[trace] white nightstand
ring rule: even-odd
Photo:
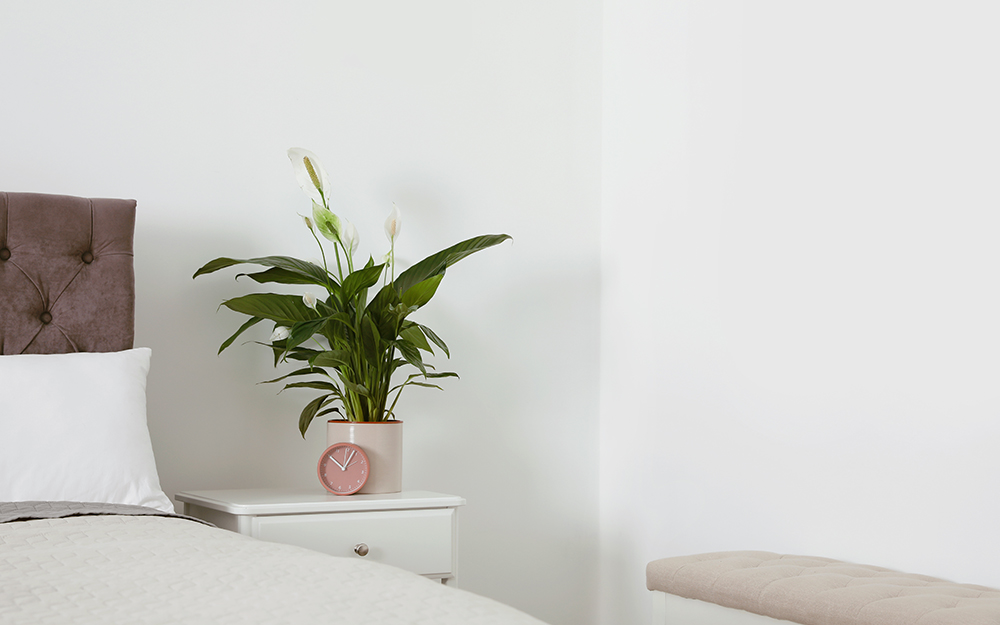
[[[339,496],[327,494],[321,489],[246,489],[240,490],[189,491],[176,494],[176,500],[183,503],[182,513],[205,520],[221,528],[264,540],[295,545],[338,556],[360,557],[400,567],[446,583],[455,581],[457,574],[457,508],[466,502],[462,497],[423,491],[407,491],[392,494]]]

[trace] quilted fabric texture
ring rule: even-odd
[[[651,562],[647,567],[647,588],[805,625],[1000,625],[1000,590],[979,586],[954,583],[926,576],[906,574],[878,567],[853,564],[830,559],[752,551],[714,553],[668,558]]]
[[[33,193],[0,193],[0,354],[91,352],[121,351],[133,347],[134,311],[133,236],[136,204],[134,200],[96,199]]]
[[[269,543],[182,519],[161,517],[81,516],[0,524],[0,622],[6,625],[75,624],[188,624],[481,625],[544,625],[537,620],[500,603],[429,580],[398,568],[352,558],[339,558],[287,545]]]

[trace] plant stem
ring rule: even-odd
[[[321,252],[321,256],[323,261],[323,267],[325,272],[329,275],[329,270],[326,257],[324,248],[319,238],[316,234],[314,230],[310,227],[310,231],[316,241],[319,248]],[[333,290],[329,285],[325,285],[327,290],[329,294],[332,294]]]
[[[338,273],[338,277],[341,284],[342,284],[344,279],[340,257],[339,249],[335,243],[335,249],[334,249],[337,262]]]

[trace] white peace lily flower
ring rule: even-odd
[[[282,340],[287,339],[290,334],[290,328],[283,326],[276,326],[270,338],[270,342],[274,343],[273,342]]]
[[[398,208],[393,202],[393,208],[389,216],[386,220],[384,225],[385,233],[391,244],[399,234],[401,229],[401,216]]]
[[[342,237],[341,242],[347,250],[349,255],[353,255],[354,251],[359,247],[360,241],[360,236],[355,226],[349,221],[345,219],[340,220],[341,226],[340,232]]]
[[[303,218],[304,223],[309,230],[313,230],[313,224],[312,220],[307,216],[301,215],[299,216]]]
[[[292,163],[294,174],[299,185],[303,190],[313,201],[325,207],[329,206],[327,198],[329,187],[328,178],[316,155],[310,151],[300,148],[290,148],[287,153]]]
[[[317,299],[315,295],[310,292],[306,292],[302,297],[304,303],[307,307],[317,311]]]

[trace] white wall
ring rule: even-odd
[[[238,322],[217,303],[248,288],[222,275],[191,281],[193,270],[215,255],[315,254],[297,216],[308,204],[294,183],[283,151],[296,144],[321,154],[343,213],[362,229],[363,251],[382,253],[381,222],[394,200],[405,213],[400,255],[413,260],[472,234],[504,231],[516,240],[456,266],[421,319],[444,334],[455,356],[446,365],[464,376],[441,393],[415,391],[406,397],[406,486],[462,494],[461,586],[522,608],[553,623],[595,623],[599,516],[602,623],[614,625],[644,621],[643,566],[655,557],[710,550],[755,548],[829,555],[996,585],[998,468],[997,319],[997,123],[995,15],[984,3],[955,3],[930,9],[894,1],[835,3],[610,0],[527,2],[302,2],[251,3],[3,2],[0,16],[0,189],[137,198],[137,343],[154,348],[149,419],[165,490],[311,484],[323,433],[299,439],[293,422],[305,396],[253,384],[272,375],[265,353],[248,344],[215,357],[215,348]]]
[[[598,1],[470,3],[461,1],[393,2],[300,1],[139,3],[126,1],[32,2],[13,0],[0,4],[0,190],[136,198],[137,344],[153,347],[154,359],[149,384],[149,421],[163,486],[169,495],[185,489],[317,485],[314,466],[326,438],[319,426],[303,441],[296,432],[297,414],[310,395],[254,384],[274,376],[265,349],[238,345],[216,358],[216,347],[240,324],[240,316],[216,309],[220,301],[252,288],[226,274],[191,280],[193,271],[215,256],[318,255],[299,218],[310,205],[295,183],[284,150],[297,145],[317,151],[330,174],[337,207],[361,229],[363,253],[383,254],[382,223],[395,200],[404,214],[398,257],[412,262],[468,236],[505,231],[516,239],[455,266],[421,319],[446,339],[454,357],[437,363],[462,375],[442,392],[417,389],[404,396],[398,411],[406,422],[404,488],[456,493],[469,501],[461,513],[460,586],[509,603],[555,624],[593,623],[597,574],[597,494],[600,68],[600,13]]]
[[[998,10],[990,2],[916,3],[865,0],[838,3],[615,0],[604,3],[602,363],[601,455],[602,623],[645,622],[644,565],[657,557],[718,550],[759,549],[848,559],[993,586],[1000,585],[996,520],[1000,514],[1000,395],[997,391],[1000,305],[1000,190],[996,182],[1000,156]]]

